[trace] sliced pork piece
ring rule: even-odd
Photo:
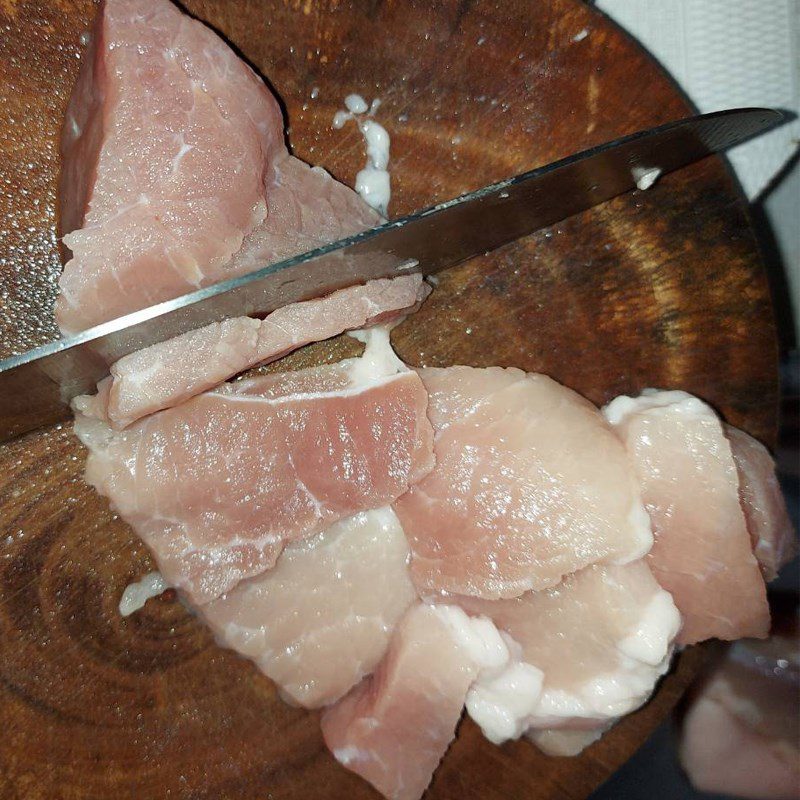
[[[692,782],[699,791],[759,800],[795,800],[800,794],[800,716],[798,712],[798,688],[800,684],[800,645],[797,634],[797,607],[792,610],[794,632],[790,635],[778,634],[765,642],[745,641],[735,643],[710,675],[702,683],[683,720],[679,753],[682,764]]]
[[[262,321],[246,317],[236,318],[213,324],[131,354],[121,359],[111,367],[111,379],[103,382],[95,396],[79,398],[77,408],[85,414],[104,420],[118,430],[149,414],[178,404],[258,364],[269,363],[308,343],[329,338],[345,331],[383,322],[414,309],[427,295],[428,289],[419,274],[371,281],[365,285],[349,287],[322,298],[288,305],[276,310]]]
[[[518,713],[515,736],[527,729],[529,736],[551,754],[571,755],[599,736],[615,719],[639,707],[649,698],[659,677],[666,671],[680,624],[679,614],[669,594],[660,588],[644,560],[624,565],[594,565],[569,576],[557,587],[503,600],[487,600],[462,596],[459,603],[470,613],[490,617],[500,629],[511,636],[521,649],[516,660],[538,670],[543,677],[540,690],[523,718]],[[485,719],[468,702],[467,707],[476,722],[485,729]],[[564,736],[555,731],[576,731]]]
[[[61,227],[72,256],[64,268],[55,315],[64,332],[73,332],[375,225],[380,219],[357,195],[324,172],[290,157],[285,146],[279,105],[259,77],[210,29],[182,13],[167,0],[104,0],[69,105],[62,136]]]
[[[717,415],[707,404],[684,392],[659,392],[647,389],[639,398],[618,397],[603,410],[626,445],[641,485],[643,497],[654,527],[655,542],[648,558],[658,582],[671,593],[684,619],[678,642],[688,644],[710,638],[733,639],[745,636],[764,637],[770,629],[764,582],[754,555],[739,497],[739,480],[730,445]]]
[[[107,497],[150,547],[167,582],[183,591],[196,603],[208,602],[234,587],[241,580],[258,574],[273,565],[285,541],[317,534],[337,521],[358,512],[388,505],[432,468],[432,429],[425,415],[427,399],[421,380],[398,360],[390,348],[387,330],[373,330],[363,357],[299,372],[270,375],[226,385],[175,408],[159,412],[118,433],[103,423],[78,413],[75,431],[90,450],[85,479]]]
[[[423,597],[443,591],[487,598],[512,597],[557,584],[563,576],[595,562],[623,563],[639,558],[649,550],[652,540],[649,521],[641,502],[638,487],[625,450],[594,405],[544,375],[527,374],[517,369],[454,367],[418,371],[430,395],[429,415],[435,429],[436,468],[397,502],[396,508],[412,549],[411,575]]]
[[[487,619],[471,620],[458,607],[417,604],[408,611],[395,630],[388,652],[375,673],[322,715],[322,729],[326,744],[339,762],[368,781],[390,800],[416,800],[421,797],[455,733],[469,688],[482,669],[501,668],[509,659],[508,649],[495,627]]]
[[[239,584],[224,596],[201,607],[203,616],[221,643],[254,660],[261,670],[279,685],[290,701],[309,708],[334,702],[374,669],[384,654],[397,621],[417,597],[407,571],[408,547],[397,517],[389,507],[361,513],[335,524],[318,536],[287,546],[273,569]]]
[[[754,554],[760,565],[765,580],[769,581],[777,577],[779,569],[792,558],[796,551],[796,540],[783,495],[775,473],[775,464],[768,450],[759,442],[744,432],[726,424],[725,429],[736,465],[739,479],[739,491]]]

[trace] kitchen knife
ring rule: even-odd
[[[418,270],[427,276],[555,223],[639,186],[644,189],[657,177],[739,143],[779,124],[784,119],[780,111],[754,108],[717,112],[684,119],[632,134],[387,223],[379,227],[283,261],[133,313],[0,362],[0,441],[69,417],[69,402],[76,395],[92,391],[114,362],[126,354],[222,319],[243,315],[262,316],[282,306],[376,278]]]

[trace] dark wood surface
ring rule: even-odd
[[[163,597],[127,621],[115,608],[124,586],[153,565],[127,526],[82,481],[83,453],[67,427],[34,434],[0,448],[0,798],[91,800],[166,798],[375,798],[368,785],[335,764],[322,745],[315,715],[283,705],[270,682],[248,663],[215,646],[211,637],[174,597]],[[393,213],[400,214],[622,134],[684,115],[691,109],[659,68],[605,18],[575,0],[415,3],[374,0],[190,0],[189,9],[218,28],[269,78],[286,105],[295,153],[350,183],[363,162],[362,144],[355,130],[332,131],[330,119],[351,90],[383,99],[378,118],[392,134]],[[740,193],[720,160],[711,160],[664,179],[652,191],[629,195],[441,276],[440,286],[422,310],[395,333],[399,354],[413,364],[509,365],[548,373],[598,402],[648,386],[685,388],[712,402],[733,422],[772,443],[776,425],[776,347],[768,291]],[[79,39],[94,12],[91,0],[0,0],[0,356],[20,351],[56,335],[51,310],[60,263],[55,228],[56,139],[63,110],[78,65]],[[430,798],[583,798],[629,756],[676,701],[703,657],[689,649],[649,704],[577,759],[548,759],[524,741],[495,748],[467,720],[436,776]],[[306,349],[289,360],[292,366],[340,356],[350,345],[337,341]]]

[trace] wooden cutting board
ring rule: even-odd
[[[153,565],[127,526],[81,480],[84,455],[66,425],[0,447],[0,797],[87,800],[172,798],[375,798],[372,788],[334,763],[322,745],[315,714],[284,706],[270,682],[248,663],[221,649],[175,598],[163,598],[124,621],[115,608],[124,586]],[[216,27],[270,80],[286,105],[294,152],[351,184],[364,156],[356,130],[332,131],[330,121],[348,92],[382,99],[378,118],[392,134],[393,214],[400,214],[632,131],[685,115],[692,109],[658,66],[608,20],[576,0],[429,3],[371,0],[190,0],[187,8]],[[771,444],[776,430],[776,347],[768,290],[741,194],[721,160],[710,160],[662,180],[652,191],[627,196],[445,274],[429,302],[394,335],[401,356],[414,365],[508,365],[547,373],[598,402],[648,386],[687,389],[713,403],[731,421]],[[94,7],[91,0],[0,0],[0,356],[18,352],[57,335],[51,312],[60,265],[54,220],[58,129]],[[434,781],[429,798],[583,798],[631,754],[674,704],[702,658],[699,650],[688,650],[647,707],[627,719],[577,759],[546,758],[525,741],[494,748],[466,720]],[[351,345],[338,341],[309,348],[291,359],[293,365],[341,356]]]

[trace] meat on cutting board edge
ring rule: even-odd
[[[86,327],[85,315],[119,315],[119,303],[138,302],[148,305],[162,292],[177,294],[226,270],[239,274],[265,263],[374,224],[377,218],[350,190],[332,180],[326,173],[289,157],[283,144],[280,115],[275,101],[259,78],[236,58],[232,51],[199,21],[190,21],[165,0],[107,0],[98,19],[91,60],[87,59],[70,103],[64,141],[66,175],[81,175],[88,185],[76,186],[65,219],[75,218],[77,230],[70,231],[65,243],[74,250],[62,280],[58,314],[65,329]],[[177,53],[185,66],[210,79],[192,107],[191,141],[170,131],[183,128],[177,118],[167,132],[146,127],[154,120],[164,119],[147,108],[148,102],[166,98],[163,114],[181,113],[184,90],[191,89],[170,59]],[[169,175],[169,186],[142,173],[140,183],[116,180],[114,142],[123,142],[122,157],[137,133],[153,174]],[[195,230],[197,220],[185,213],[183,190],[199,180],[212,188],[212,204],[195,203],[203,218],[201,229]],[[202,170],[221,161],[207,155],[221,141],[226,164],[239,163],[241,181],[219,180]],[[159,58],[159,69],[142,72],[157,81],[161,75],[177,77],[145,88],[129,80],[150,53]],[[150,206],[161,206],[175,223],[170,232],[180,240],[174,245],[156,234],[164,227]],[[104,140],[94,141],[103,101],[110,97],[129,102],[116,104],[105,116]],[[100,92],[94,83],[112,77],[120,80],[119,92]],[[316,229],[310,232],[292,215],[297,201]],[[139,48],[142,29],[155,40],[153,48]],[[241,121],[229,131],[219,121],[224,118]],[[456,724],[464,705],[459,701],[454,715]],[[93,196],[92,208],[80,207]],[[500,691],[502,682],[485,688]],[[170,193],[174,184],[180,188],[174,198]],[[137,197],[122,197],[130,188]],[[90,164],[97,155],[97,171]],[[143,230],[156,236],[142,238]]]

